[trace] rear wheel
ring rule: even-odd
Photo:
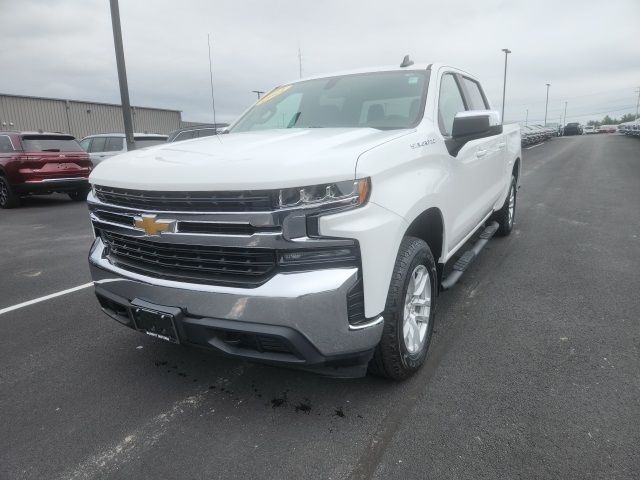
[[[515,217],[517,198],[517,188],[515,176],[512,176],[508,195],[501,209],[494,214],[493,219],[497,221],[499,225],[499,227],[496,234],[502,236],[506,236],[510,234],[513,228]]]
[[[5,209],[18,207],[20,203],[20,198],[13,190],[11,186],[6,178],[0,175],[0,208],[5,208]]]
[[[371,373],[388,378],[398,380],[406,379],[418,370],[425,361],[431,338],[435,316],[436,299],[438,294],[436,266],[433,256],[426,242],[414,237],[405,237],[402,241],[396,261],[384,313],[384,327],[382,336],[369,367]]]

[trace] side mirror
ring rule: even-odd
[[[467,137],[482,138],[488,136],[496,135],[502,132],[502,126],[500,122],[500,117],[499,112],[487,110],[479,110],[475,111],[467,111],[456,114],[453,124],[452,131],[452,137],[455,139],[461,139]]]
[[[452,135],[450,139],[445,142],[449,152],[452,156],[456,156],[462,147],[469,141],[501,134],[503,130],[499,112],[488,110],[470,111],[460,112],[455,116],[452,128]]]

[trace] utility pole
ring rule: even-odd
[[[507,60],[508,54],[512,53],[509,49],[505,48],[501,50],[505,53],[504,75],[503,88],[502,110],[501,117],[501,123],[504,124],[505,99],[506,91],[506,86],[507,64]]]
[[[566,117],[567,103],[569,102],[565,101],[564,114],[564,120],[563,125],[566,124]]]
[[[527,108],[526,110],[526,113],[525,126],[529,125],[528,124],[528,116],[529,112]]]
[[[258,99],[260,99],[261,95],[265,93],[264,91],[254,90],[252,92],[257,94]]]
[[[110,0],[110,5],[114,42],[117,66],[123,118],[127,150],[130,151],[135,149],[135,143],[133,135],[133,130],[128,88],[121,30],[118,0]]]
[[[636,112],[635,119],[636,123],[638,121],[638,117],[640,102],[640,87],[638,87],[638,97],[636,107]]]
[[[210,34],[208,34],[208,48],[209,56],[210,78],[210,82],[212,102],[213,117],[214,123],[214,128],[217,128],[216,113],[215,108],[214,89],[213,84],[212,61],[211,53],[210,38]]]
[[[299,78],[302,78],[302,56],[300,46],[298,49],[299,73]]]
[[[545,114],[544,121],[544,126],[546,126],[547,122],[548,103],[549,91],[550,83],[547,83],[546,85],[547,89],[546,96]]]

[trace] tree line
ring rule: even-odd
[[[620,118],[612,118],[607,114],[601,121],[593,120],[588,121],[586,125],[598,127],[602,125],[618,125],[625,122],[634,121],[636,118],[635,114],[627,113],[629,114],[625,114]]]

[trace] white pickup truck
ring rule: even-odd
[[[401,66],[362,70],[301,80],[277,87],[250,108],[222,135],[169,144],[126,153],[101,164],[91,173],[88,203],[95,236],[89,259],[96,294],[103,310],[122,324],[169,342],[200,346],[240,358],[307,369],[338,376],[361,376],[368,370],[393,379],[407,378],[424,363],[431,338],[439,290],[450,287],[492,234],[507,235],[512,231],[521,166],[520,129],[515,125],[502,126],[498,114],[492,111],[479,82],[469,73],[442,64],[415,65],[406,58]],[[460,255],[463,246],[475,241],[473,248]]]

